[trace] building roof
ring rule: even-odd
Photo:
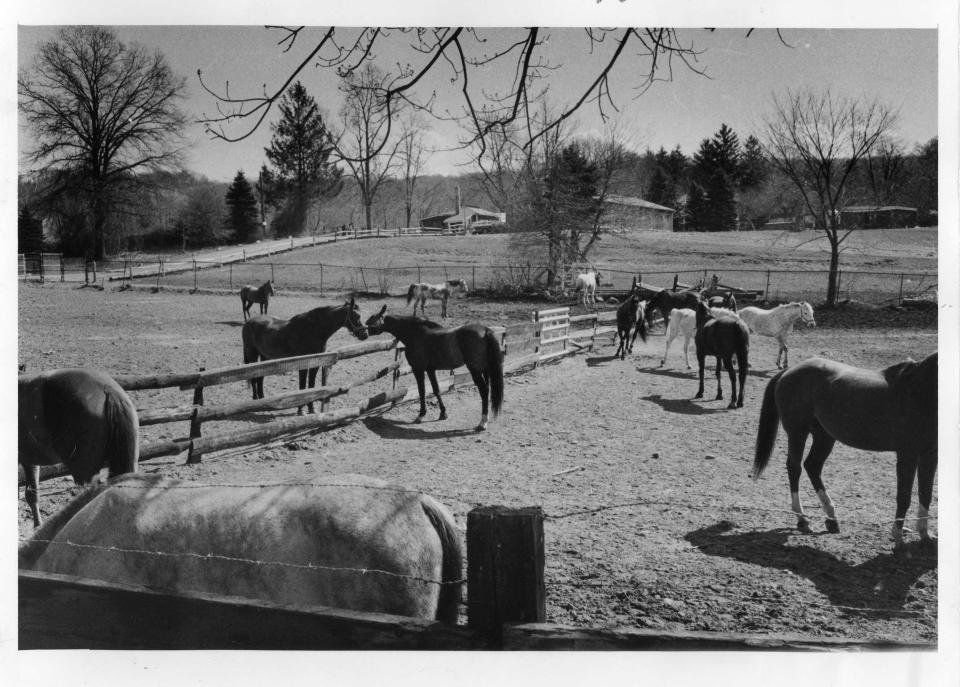
[[[865,206],[848,206],[841,209],[841,212],[851,212],[855,213],[874,212],[887,212],[894,211],[917,212],[916,208],[901,206]]]
[[[615,195],[610,194],[605,198],[605,202],[610,204],[631,206],[660,211],[674,213],[674,209],[647,201],[640,198]]]

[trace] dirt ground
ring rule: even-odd
[[[183,455],[144,463],[142,468],[205,483],[267,482],[349,472],[370,474],[433,494],[450,507],[463,529],[468,511],[476,505],[541,506],[546,513],[547,617],[550,622],[593,627],[628,627],[772,633],[870,639],[933,640],[937,637],[937,553],[908,534],[907,555],[894,555],[888,532],[894,509],[894,456],[836,447],[823,474],[841,519],[841,534],[826,535],[810,483],[802,483],[803,502],[813,518],[815,534],[796,533],[787,489],[782,438],[766,473],[756,482],[749,477],[761,393],[774,368],[776,345],[772,339],[753,338],[744,409],[728,411],[725,401],[694,401],[695,373],[684,369],[680,342],[674,342],[666,367],[659,367],[665,341],[660,328],[624,361],[613,359],[611,346],[507,378],[503,413],[483,435],[472,432],[479,416],[479,399],[471,387],[447,394],[448,420],[438,423],[434,404],[424,424],[412,424],[417,408],[409,403],[359,423],[276,447],[206,456],[199,466],[185,466]],[[239,364],[241,315],[237,296],[22,285],[19,294],[18,358],[31,371],[70,366],[95,366],[116,374],[177,373]],[[918,359],[937,349],[936,314],[850,308],[847,312],[817,313],[819,327],[798,329],[791,338],[791,362],[818,355],[877,369],[909,357]],[[537,305],[504,301],[483,303],[467,298],[451,303],[452,325],[475,319],[491,325],[527,320]],[[271,302],[271,314],[285,317],[331,301],[287,293]],[[42,510],[51,514],[70,497],[70,480],[57,478],[41,485]],[[186,391],[133,392],[139,408],[189,403]],[[385,353],[335,367],[330,382],[349,379],[360,367],[386,364],[393,354]],[[235,384],[205,390],[208,405],[249,396],[246,386]],[[187,435],[184,423],[143,427],[143,441]],[[267,394],[295,388],[295,375],[266,380]],[[404,306],[399,299],[361,301],[365,317],[386,302],[391,310]],[[20,536],[29,536],[32,526],[19,489]],[[329,341],[331,350],[355,341],[342,329]],[[708,370],[706,398],[713,399],[716,384]],[[209,431],[228,429],[236,423],[213,423]],[[268,422],[266,413],[249,419]]]

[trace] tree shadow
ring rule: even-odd
[[[679,414],[694,415],[706,415],[724,412],[728,410],[725,405],[721,408],[711,408],[700,405],[692,399],[675,399],[665,398],[659,394],[641,397],[641,400],[650,401],[659,405],[666,411]],[[724,403],[724,401],[718,401],[718,403]]]
[[[936,545],[911,541],[896,552],[880,553],[870,560],[854,565],[845,562],[833,555],[810,546],[788,544],[790,536],[796,534],[795,530],[787,528],[737,534],[728,533],[732,526],[728,521],[688,532],[685,539],[708,555],[729,558],[745,563],[784,570],[809,579],[834,605],[855,608],[883,609],[893,612],[902,610],[910,590],[922,575],[937,568],[938,555]]]
[[[437,420],[426,420],[421,423],[414,423],[413,421],[403,422],[380,417],[370,417],[362,420],[363,424],[372,432],[381,438],[409,440],[424,440],[450,438],[465,436],[472,436],[480,434],[474,428],[431,431],[426,426],[439,421]]]

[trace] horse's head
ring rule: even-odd
[[[384,317],[387,306],[385,304],[379,312],[369,317],[366,322],[366,327],[370,334],[377,335],[383,332],[383,325]]]
[[[807,301],[802,301],[799,303],[800,309],[800,318],[803,323],[809,326],[817,326],[814,317],[814,312],[812,307]]]
[[[705,325],[708,320],[713,319],[713,315],[710,311],[708,304],[702,298],[697,300],[695,309],[696,315],[696,326],[698,330]]]
[[[264,286],[264,293],[272,296],[275,292],[271,280],[268,280]]]
[[[354,297],[351,297],[345,304],[346,313],[344,325],[354,336],[360,340],[365,340],[368,336],[368,331],[362,320],[359,308],[355,302]]]

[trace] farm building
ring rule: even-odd
[[[898,206],[849,206],[841,209],[841,216],[843,227],[855,227],[863,229],[888,228],[912,226],[917,225],[917,208]]]
[[[442,229],[444,233],[484,233],[503,225],[506,221],[506,214],[491,211],[476,207],[462,206],[459,212],[448,212],[421,219],[420,226],[422,227]]]
[[[604,202],[603,223],[606,228],[617,230],[638,230],[673,231],[674,209],[652,203],[639,198],[614,195],[609,195]]]

